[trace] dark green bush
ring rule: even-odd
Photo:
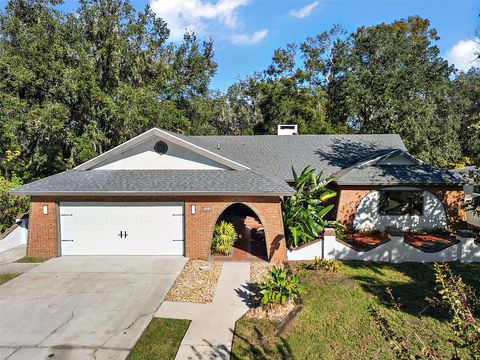
[[[12,196],[8,194],[9,190],[16,187],[20,185],[20,182],[16,180],[10,181],[6,180],[5,178],[0,176],[0,235],[2,234],[15,223],[15,219],[19,216],[24,214],[28,212],[29,208],[29,201],[27,197],[23,196]]]

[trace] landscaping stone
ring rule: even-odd
[[[185,266],[164,300],[166,301],[177,302],[183,302],[203,304],[211,303],[213,300],[217,283],[219,279],[222,267],[222,262],[210,262],[199,260],[190,260]]]
[[[271,263],[265,262],[260,262],[256,263],[251,263],[251,272],[250,279],[251,283],[259,283],[263,282],[264,276],[268,275],[268,273],[273,266],[275,266]]]

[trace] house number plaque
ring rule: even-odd
[[[212,207],[210,206],[202,206],[201,209],[202,212],[208,212],[212,211]]]

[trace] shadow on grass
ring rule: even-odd
[[[294,360],[295,357],[289,344],[283,337],[279,337],[275,338],[276,342],[275,347],[271,348],[268,343],[268,341],[263,335],[261,330],[255,325],[253,329],[255,333],[255,339],[249,339],[236,333],[235,336],[243,342],[241,350],[255,356],[255,359],[278,359],[285,360],[290,359]],[[235,354],[232,350],[231,359],[236,360],[244,359],[245,358]]]
[[[421,315],[435,318],[439,320],[444,320],[449,318],[447,311],[439,307],[433,307],[426,298],[433,298],[438,295],[435,289],[435,275],[433,264],[429,263],[408,263],[396,264],[361,262],[350,261],[345,263],[345,272],[350,275],[363,290],[373,295],[386,307],[393,308],[394,305],[391,298],[386,290],[390,288],[396,301],[401,304],[401,310],[415,316]],[[473,287],[477,293],[480,292],[480,264],[476,263],[465,263],[453,262],[448,264],[450,265],[454,273],[461,276],[465,283]]]

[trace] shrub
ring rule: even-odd
[[[344,226],[336,221],[325,220],[325,216],[334,208],[333,204],[326,205],[326,201],[336,196],[336,192],[325,187],[334,179],[332,178],[322,180],[322,173],[317,174],[312,168],[306,167],[299,176],[292,168],[295,184],[294,186],[296,191],[295,195],[286,198],[282,205],[282,211],[285,228],[286,239],[288,247],[296,247],[302,244],[315,240],[327,226],[338,227]]]
[[[414,230],[411,231],[411,233],[422,235],[427,235],[432,234],[430,235],[448,236],[452,236],[454,232],[451,229],[447,228],[439,227],[435,227],[437,228],[418,228]]]
[[[315,258],[312,262],[308,263],[305,267],[310,270],[323,270],[329,272],[336,272],[339,270],[340,264],[337,260],[333,259],[324,259],[319,257],[315,257]]]
[[[211,248],[212,253],[217,253],[226,255],[230,255],[232,252],[232,248],[238,236],[232,223],[227,222],[222,220],[221,222],[215,225],[213,238]]]
[[[454,274],[448,265],[434,263],[437,298],[427,298],[432,305],[440,306],[448,310],[451,318],[448,322],[452,330],[448,341],[454,349],[438,348],[437,340],[429,337],[423,338],[416,332],[407,337],[398,331],[398,325],[406,320],[398,316],[401,311],[401,307],[392,294],[391,288],[387,288],[387,292],[390,297],[394,311],[388,315],[374,306],[370,306],[371,315],[396,354],[396,358],[407,359],[421,359],[425,358],[442,359],[460,359],[464,358],[475,359],[480,359],[480,321],[476,316],[479,311],[480,300],[472,287],[465,284],[460,276]],[[461,349],[468,353],[468,357],[458,357]],[[417,342],[422,351],[416,351],[413,342]]]
[[[289,300],[297,298],[303,291],[302,287],[300,285],[296,276],[291,271],[284,268],[274,266],[270,271],[268,275],[264,277],[264,282],[258,285],[261,296],[261,306],[271,308],[278,304],[283,304]]]
[[[452,317],[451,324],[452,329],[457,337],[453,344],[455,348],[464,348],[468,349],[472,359],[478,359],[480,356],[480,320],[473,315],[478,313],[480,302],[473,288],[465,284],[460,276],[454,275],[447,263],[442,265],[436,263],[434,264],[436,283],[436,289],[439,295],[437,299],[439,303],[447,308]]]
[[[4,232],[11,226],[15,223],[16,217],[23,214],[28,212],[29,205],[29,201],[27,197],[23,196],[12,196],[8,194],[9,190],[18,186],[21,185],[20,181],[14,180],[10,181],[0,176],[0,235]]]
[[[345,227],[341,226],[336,226],[335,229],[335,234],[337,239],[341,240],[345,240],[346,236],[345,231]]]
[[[362,235],[369,236],[367,235],[376,236],[383,234],[384,233],[382,230],[378,229],[375,229],[371,228],[373,229],[363,229],[358,232]]]

